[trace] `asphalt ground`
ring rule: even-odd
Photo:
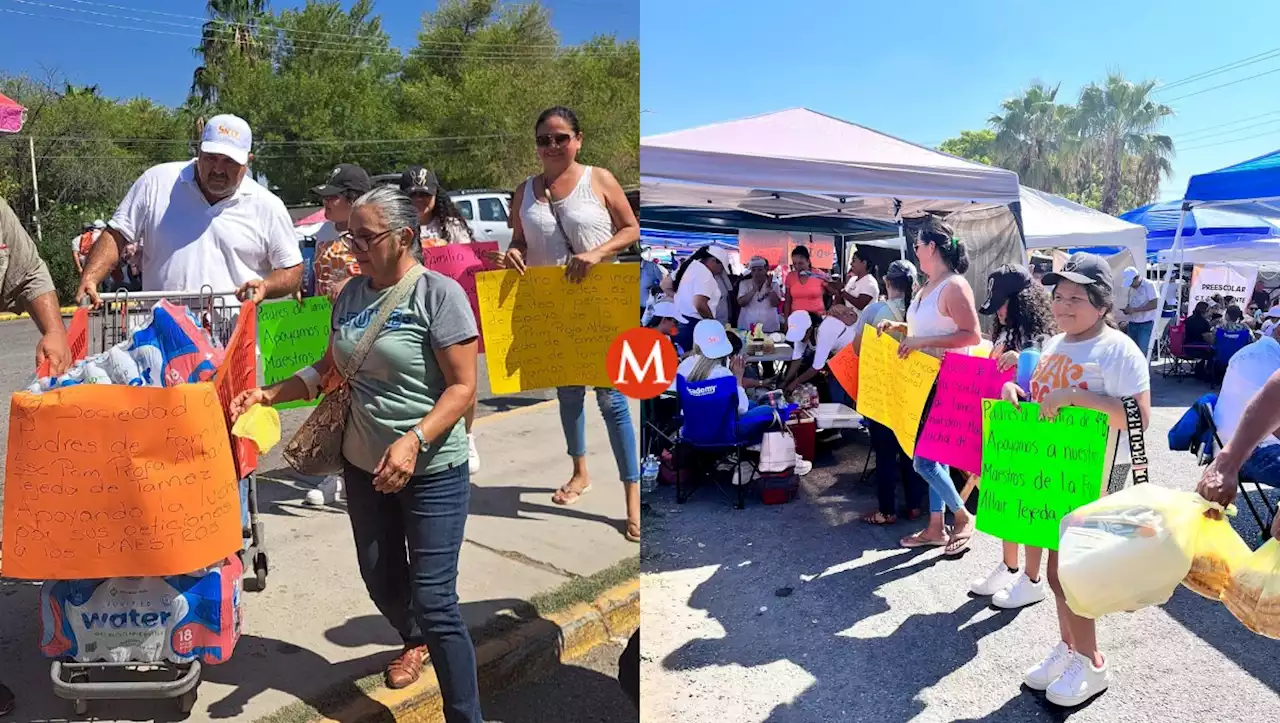
[[[860,484],[866,448],[850,441],[818,458],[815,470],[803,479],[800,500],[780,506],[763,506],[754,498],[739,512],[711,486],[677,506],[670,486],[649,495],[642,560],[642,716],[645,721],[809,723],[819,721],[981,721],[985,722],[1270,721],[1280,720],[1280,643],[1249,632],[1222,606],[1180,588],[1166,605],[1104,618],[1098,623],[1099,648],[1110,658],[1112,688],[1081,709],[1064,712],[1021,684],[1024,670],[1038,662],[1059,639],[1051,600],[1017,611],[1001,611],[968,594],[969,581],[987,574],[1000,558],[1000,542],[981,533],[963,559],[944,559],[938,549],[905,550],[897,540],[922,526],[920,521],[875,528],[856,519],[875,505],[871,481]],[[1155,376],[1153,422],[1147,436],[1153,483],[1193,490],[1200,473],[1190,453],[1168,451],[1167,430],[1207,387],[1194,381],[1167,381]],[[1247,540],[1256,540],[1257,526],[1244,508],[1233,523]]]

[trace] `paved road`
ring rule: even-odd
[[[860,486],[864,449],[850,444],[804,479],[801,501],[771,508],[755,502],[737,512],[712,488],[678,507],[668,487],[648,497],[654,512],[646,521],[643,569],[642,717],[647,721],[810,723],[820,721],[975,721],[1009,723],[1032,721],[1280,721],[1280,643],[1247,632],[1222,606],[1180,589],[1165,606],[1103,619],[1098,626],[1101,649],[1111,657],[1113,688],[1085,708],[1067,716],[1021,685],[1022,671],[1037,662],[1058,639],[1051,601],[1017,612],[999,611],[968,595],[968,581],[986,574],[999,558],[999,542],[981,534],[966,557],[950,561],[933,552],[899,549],[897,539],[919,527],[919,522],[878,529],[858,522],[855,515],[875,506],[870,485]],[[1168,451],[1165,434],[1189,403],[1206,390],[1198,383],[1157,383],[1153,428],[1148,435],[1153,482],[1191,490],[1199,476],[1192,456]],[[1236,522],[1245,535],[1257,534],[1246,512]]]
[[[27,318],[0,323],[0,392],[6,394],[24,388],[30,383],[34,367],[34,355],[39,336],[34,325]],[[554,390],[543,390],[523,393],[513,396],[494,396],[490,391],[484,355],[480,359],[478,387],[480,391],[477,413],[479,417],[528,405],[554,398]],[[282,422],[286,435],[291,434],[306,417],[308,410],[289,410],[282,413]],[[0,440],[8,442],[8,410],[0,416]],[[0,454],[0,504],[3,503],[3,475],[5,460]]]
[[[617,680],[617,661],[626,641],[616,641],[598,647],[582,658],[559,668],[551,675],[540,680],[524,684],[482,702],[488,723],[546,723],[552,721],[571,721],[575,723],[638,723],[640,713],[622,691]]]

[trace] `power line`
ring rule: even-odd
[[[1275,110],[1249,117],[1201,128],[1193,131],[1189,131],[1181,134],[1175,138],[1185,140],[1190,136],[1194,136],[1199,135],[1204,132],[1216,130],[1228,126],[1274,115],[1280,114],[1280,110]]]
[[[1183,78],[1177,81],[1162,85],[1152,91],[1153,94],[1163,92],[1170,89],[1195,82],[1200,80],[1276,57],[1280,57],[1280,48],[1275,48],[1252,56]]]
[[[1164,102],[1171,103],[1215,90],[1234,85],[1264,76],[1280,72],[1280,68],[1276,68],[1260,73],[1231,81],[1173,98]]]
[[[563,52],[580,52],[592,55],[613,55],[621,52],[621,48],[496,43],[448,41],[421,41],[420,46],[446,46],[435,50],[416,46],[408,52],[393,46],[381,47],[352,41],[374,41],[370,36],[354,36],[314,31],[296,31],[280,28],[284,34],[282,41],[297,49],[362,55],[392,55],[403,59],[407,54],[453,57],[464,55],[473,58],[495,60],[535,59],[550,53]],[[116,19],[123,21],[159,24],[187,29],[187,33],[130,25],[121,25],[72,17],[45,15],[0,7],[1,11],[42,19],[77,22],[81,24],[204,40],[203,25],[197,26],[138,18],[75,8],[33,0],[8,0],[23,5],[74,13],[79,13]],[[251,24],[217,20],[209,20],[216,25],[266,29]],[[312,33],[342,37],[342,41],[293,36]]]
[[[1192,139],[1178,139],[1184,142],[1198,143],[1220,137],[1245,131],[1252,129],[1275,124],[1280,122],[1280,118],[1276,118],[1270,120],[1239,127],[1205,135]]]
[[[1191,151],[1231,144],[1241,142],[1267,137],[1278,134],[1280,134],[1280,130],[1275,130],[1262,133],[1239,138],[1226,140],[1202,145],[1192,146],[1187,148],[1179,149],[1181,151]]]

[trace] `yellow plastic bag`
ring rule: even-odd
[[[1280,639],[1280,543],[1273,539],[1265,543],[1262,547],[1247,558],[1231,578],[1222,598],[1223,602],[1236,618],[1252,631],[1273,639]]]
[[[1209,508],[1221,508],[1192,492],[1172,490],[1149,483],[1134,486],[1081,507],[1064,518],[1061,527],[1058,561],[1058,574],[1068,606],[1077,614],[1087,618],[1097,618],[1114,612],[1131,611],[1166,602],[1190,571],[1197,546],[1197,538],[1209,520],[1202,515]]]
[[[265,454],[280,441],[281,433],[281,426],[278,412],[273,408],[261,405],[254,405],[244,412],[233,425],[232,434],[253,441],[258,448],[260,454]]]
[[[1225,518],[1217,520],[1202,518],[1198,523],[1200,528],[1196,536],[1196,545],[1190,569],[1182,584],[1190,590],[1207,598],[1217,601],[1221,599],[1234,572],[1241,569],[1251,555],[1251,550]],[[1235,515],[1233,507],[1228,509],[1227,515]]]

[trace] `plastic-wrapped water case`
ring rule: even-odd
[[[163,661],[186,663],[198,659],[204,664],[218,664],[230,660],[241,630],[242,563],[235,554],[219,564],[203,570],[180,576],[44,582],[40,592],[42,654],[49,658],[72,659],[84,663],[99,661],[153,663]]]

